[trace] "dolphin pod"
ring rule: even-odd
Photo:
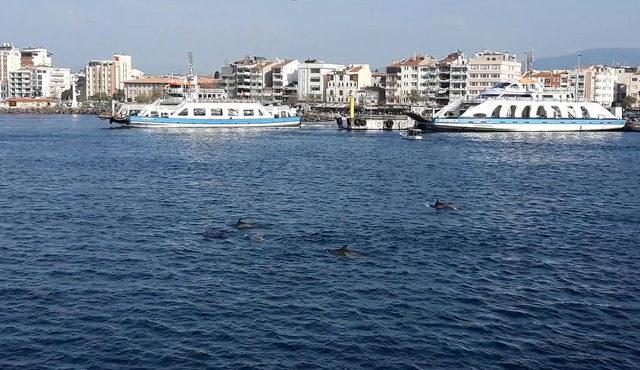
[[[362,256],[362,254],[354,250],[353,250],[346,245],[336,249],[326,249],[327,252],[335,256]]]

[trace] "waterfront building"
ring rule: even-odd
[[[52,66],[52,53],[44,48],[27,48],[21,50],[21,67],[24,68],[34,67],[41,66]]]
[[[578,71],[572,70],[563,71],[562,74],[568,79],[566,90],[573,93],[577,90],[577,98],[581,100],[596,102],[606,107],[610,107],[615,97],[616,72],[614,68],[599,65],[582,67]],[[577,89],[576,88],[576,75],[577,77]]]
[[[57,103],[55,99],[47,98],[21,97],[12,97],[7,99],[7,104],[9,108],[35,108],[52,107],[56,105]]]
[[[553,71],[538,71],[533,73],[532,73],[530,77],[539,84],[543,86],[548,89],[560,89],[562,86],[562,73],[557,73]],[[566,88],[566,78],[565,80],[565,90]]]
[[[433,78],[433,67],[429,68],[428,92],[426,96],[428,104],[435,100],[435,104],[439,107],[444,107],[452,101],[463,97],[468,94],[468,75],[469,61],[462,51],[458,50],[439,61],[437,67],[435,78],[435,84]],[[435,93],[435,96],[430,94]]]
[[[474,58],[469,60],[468,95],[473,96],[480,95],[482,92],[495,85],[502,82],[510,82],[517,81],[522,75],[522,64],[517,61],[516,55],[506,52],[496,52],[487,50],[475,54]]]
[[[461,51],[457,51],[440,60],[434,58],[428,55],[423,55],[407,58],[387,66],[382,85],[385,90],[385,97],[388,104],[395,104],[399,103],[412,104],[422,102],[432,106],[445,106],[451,100],[467,95],[468,60]]]
[[[304,63],[300,63],[298,71],[298,99],[305,101],[326,101],[326,89],[331,76],[337,71],[341,71],[347,68],[343,65],[327,63],[314,59],[304,60]]]
[[[273,95],[273,99],[280,102],[288,102],[297,99],[298,71],[300,63],[298,60],[286,60],[281,62],[280,62],[272,67]]]
[[[43,66],[36,67],[22,68],[11,72],[9,76],[9,80],[8,97],[28,97],[49,98],[59,100],[63,92],[67,90],[71,87],[71,75],[69,69]]]
[[[640,68],[636,67],[616,67],[616,89],[615,100],[620,101],[629,96],[634,97],[636,100],[634,106],[636,107],[640,107]]]
[[[272,61],[263,57],[253,56],[249,56],[226,65],[221,68],[220,79],[220,86],[224,89],[230,97],[254,98],[266,98],[273,96],[273,76],[272,71],[273,67],[283,62],[279,60]]]
[[[35,96],[32,82],[34,74],[34,70],[29,68],[22,68],[17,70],[16,70],[9,73],[8,96],[12,98],[33,97]]]
[[[35,97],[51,98],[58,100],[60,99],[63,92],[71,88],[71,76],[70,69],[53,67],[40,66],[34,68],[32,76],[33,92]]]
[[[4,100],[8,97],[9,89],[9,74],[14,71],[20,69],[21,54],[19,49],[15,47],[10,43],[3,43],[0,47],[0,100]]]
[[[327,102],[348,102],[350,96],[356,97],[358,90],[372,85],[372,73],[368,64],[355,64],[349,66],[343,70],[337,71],[330,75],[327,84]]]
[[[89,98],[98,94],[103,94],[111,96],[119,90],[124,90],[124,82],[131,79],[132,69],[132,61],[131,56],[119,54],[114,54],[111,60],[92,60],[85,68],[85,81],[86,85],[85,92],[85,97]]]

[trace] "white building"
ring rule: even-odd
[[[600,66],[591,66],[583,67],[576,73],[576,70],[571,70],[559,71],[561,76],[561,80],[567,79],[566,87],[562,86],[566,90],[575,94],[576,90],[576,74],[578,79],[577,86],[577,98],[583,100],[597,102],[605,107],[609,107],[615,99],[616,73],[614,68],[598,65]]]
[[[350,96],[356,97],[358,90],[372,85],[372,73],[368,64],[356,64],[350,66],[343,70],[334,72],[329,78],[327,86],[327,101],[332,102],[348,102]]]
[[[9,43],[3,43],[0,47],[0,100],[5,100],[8,96],[9,84],[9,74],[14,71],[20,69],[21,65],[21,55],[20,50]]]
[[[309,59],[299,65],[298,74],[298,99],[306,101],[326,101],[326,89],[330,76],[334,74],[337,71],[345,70],[345,65],[333,64],[327,63],[313,59]]]
[[[33,83],[32,82],[34,73],[33,69],[19,69],[9,73],[9,86],[8,97],[34,97]]]
[[[220,87],[226,90],[227,94],[231,97],[241,97],[264,98],[273,96],[273,75],[272,68],[282,62],[281,60],[268,60],[264,57],[252,56],[248,56],[244,58],[225,65],[221,68],[220,81]]]
[[[298,71],[300,64],[299,60],[286,60],[279,63],[272,67],[273,95],[275,101],[286,102],[292,99],[297,99],[297,93]]]
[[[24,69],[26,67],[47,66],[52,66],[52,54],[47,49],[43,48],[27,48],[21,50],[21,65]]]
[[[522,64],[518,62],[515,54],[511,54],[507,52],[499,52],[485,51],[476,54],[469,62],[468,94],[471,96],[476,96],[480,94],[484,91],[501,82],[506,82],[517,81],[522,75]]]
[[[33,88],[34,96],[39,97],[56,99],[60,99],[63,92],[71,88],[71,74],[69,68],[43,67],[35,67],[32,83],[33,83]]]

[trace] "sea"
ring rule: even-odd
[[[118,129],[91,116],[0,115],[0,368],[95,369],[259,369],[602,368],[640,368],[640,132],[580,133],[425,133],[423,141],[404,140],[397,132],[347,132],[329,122],[282,129]],[[454,203],[460,210],[433,209],[436,200]],[[347,245],[354,255],[340,256],[326,251]],[[236,229],[238,218],[254,227]]]

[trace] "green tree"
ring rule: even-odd
[[[144,103],[150,103],[156,100],[161,97],[162,93],[162,91],[158,89],[154,89],[151,93],[147,93],[138,95],[134,100],[138,103],[146,104]]]
[[[109,102],[113,99],[107,94],[102,92],[100,93],[95,94],[91,96],[90,96],[88,100],[93,101],[107,101]]]
[[[423,101],[424,99],[418,90],[412,90],[408,98],[410,102],[415,104],[416,103]]]
[[[622,100],[622,107],[626,110],[633,108],[637,102],[637,98],[633,96],[629,95]]]
[[[119,89],[113,94],[112,98],[117,101],[119,102],[123,102],[125,100],[125,96],[124,91],[125,90]]]

